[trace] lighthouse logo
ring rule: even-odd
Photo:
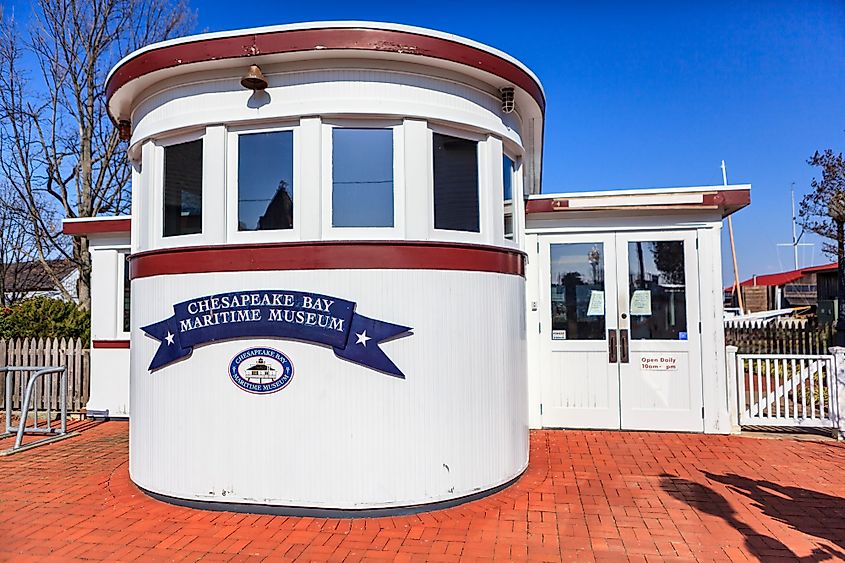
[[[267,394],[279,391],[289,384],[293,376],[293,365],[289,358],[281,352],[272,348],[258,347],[242,351],[233,358],[229,366],[229,376],[234,384],[245,391],[256,394]]]

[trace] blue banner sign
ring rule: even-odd
[[[355,302],[319,294],[285,290],[256,290],[225,293],[196,298],[174,305],[174,315],[162,321],[143,327],[142,331],[161,342],[148,369],[154,370],[191,355],[194,346],[222,340],[255,337],[287,338],[331,347],[339,357],[403,379],[403,374],[378,346],[384,340],[409,332],[411,328],[369,318],[355,313]]]

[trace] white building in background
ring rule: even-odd
[[[528,466],[528,427],[672,430],[729,433],[722,318],[720,239],[722,218],[750,203],[750,185],[561,194],[541,192],[544,93],[537,77],[520,62],[493,48],[453,35],[404,25],[329,21],[209,34],[151,45],[128,56],[113,69],[107,84],[109,112],[128,140],[133,170],[133,217],[66,222],[65,232],[90,235],[94,268],[91,414],[131,417],[130,473],[137,485],[169,502],[250,510],[408,510],[460,502],[508,485]],[[249,382],[246,371],[259,356],[279,367],[276,381]],[[244,435],[238,421],[245,417],[278,435]],[[285,478],[266,480],[264,464],[277,468]]]

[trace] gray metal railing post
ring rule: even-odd
[[[60,382],[61,390],[60,388],[61,410],[61,424],[60,433],[65,435],[67,424],[67,369],[63,368],[62,369],[60,377]]]
[[[9,371],[7,367],[0,368],[4,372],[6,385],[5,392],[5,433],[11,433],[12,429],[11,422],[11,409],[12,387],[12,379],[15,372]]]
[[[6,432],[16,431],[15,443],[12,449],[16,450],[21,447],[24,433],[28,430],[26,428],[30,405],[33,405],[36,418],[29,432],[63,435],[67,435],[67,372],[65,367],[38,367],[30,366],[24,367],[6,366],[0,368],[0,372],[5,372],[6,378]],[[61,426],[58,432],[53,428],[49,419],[52,414],[51,410],[48,406],[48,420],[46,428],[39,428],[37,424],[37,397],[33,404],[33,395],[41,378],[48,374],[60,373],[60,396],[62,401],[61,414]],[[21,408],[21,415],[17,427],[11,426],[11,389],[10,380],[16,371],[21,373],[21,386],[23,393]]]

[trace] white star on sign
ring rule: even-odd
[[[365,329],[362,333],[356,333],[357,340],[356,344],[361,344],[365,347],[368,340],[372,339],[371,338],[367,336],[366,331]]]
[[[168,345],[172,345],[174,342],[174,336],[169,330],[165,338],[168,344]]]

